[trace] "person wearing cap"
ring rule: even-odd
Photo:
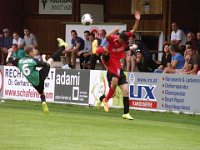
[[[157,63],[148,57],[146,57],[140,49],[138,49],[135,51],[136,55],[136,63],[139,71],[142,72],[153,72],[158,66],[158,64],[155,64]]]
[[[1,65],[5,65],[6,61],[6,57],[8,53],[8,49],[12,47],[12,37],[10,35],[10,31],[7,29],[3,29],[3,35],[1,49]]]

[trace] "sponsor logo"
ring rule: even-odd
[[[132,72],[129,76],[129,94],[130,102],[130,106],[134,107],[147,108],[157,108],[157,100],[154,94],[154,90],[156,89],[156,85],[140,84],[135,84],[135,76]]]

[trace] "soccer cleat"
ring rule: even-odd
[[[48,107],[46,103],[47,102],[42,102],[42,106],[44,114],[45,113],[49,113]]]
[[[107,103],[105,97],[102,102],[103,102],[104,106],[104,109],[107,113],[109,110],[108,101]]]
[[[96,106],[99,110],[101,107],[102,102],[100,100],[99,99],[97,102],[97,106]]]
[[[135,118],[131,117],[131,116],[128,112],[127,114],[124,114],[123,113],[122,118],[130,120],[133,120]]]
[[[65,46],[66,49],[68,46],[69,45],[65,42],[64,41],[63,39],[59,38],[57,38],[58,44],[59,47],[64,46]]]

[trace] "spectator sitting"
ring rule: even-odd
[[[88,62],[90,57],[92,53],[92,44],[90,40],[89,41],[90,33],[89,31],[84,31],[84,38],[85,36],[84,45],[84,49],[78,52],[77,55],[78,57],[79,55],[80,61],[80,68],[83,69],[84,65],[83,67],[83,63],[87,63]],[[87,67],[84,69],[88,69]]]
[[[10,61],[7,59],[12,58],[13,60],[18,59],[19,59],[25,56],[25,54],[24,49],[22,49],[18,48],[18,45],[17,44],[13,44],[12,46],[8,51],[8,55],[6,59],[6,62]]]
[[[6,57],[8,53],[8,49],[12,47],[12,40],[13,40],[11,36],[10,35],[10,31],[8,29],[4,29],[3,31],[4,35],[2,39],[1,55],[1,65],[5,65],[6,61]]]
[[[38,49],[34,49],[34,58],[40,61],[43,61],[41,54],[40,56],[40,51]]]
[[[165,67],[169,67],[171,62],[171,57],[172,57],[169,50],[169,44],[167,43],[163,45],[163,54],[161,62],[161,64],[158,68],[153,71],[156,73],[162,73],[164,71]]]
[[[184,62],[183,72],[181,73],[187,72],[192,70],[194,66],[194,60],[196,55],[195,51],[191,48],[189,48],[184,52],[185,64]]]
[[[135,62],[136,56],[135,58],[134,52],[135,50],[138,46],[134,44],[135,42],[135,37],[134,35],[130,37],[129,36],[129,41],[125,50],[125,55],[126,53],[125,58],[125,65],[126,63],[125,67],[126,66],[125,70],[131,72],[133,72],[135,69]]]
[[[19,36],[18,32],[13,32],[13,42],[11,43],[16,44],[17,44],[19,49],[24,49],[24,39],[20,37]]]
[[[170,67],[166,67],[163,72],[164,73],[178,73],[182,72],[182,71],[184,64],[185,60],[183,55],[180,54],[180,50],[179,50],[178,46],[174,45],[170,45],[169,49],[172,56],[172,58],[171,62]]]
[[[67,58],[67,63],[70,68],[75,69],[76,65],[76,61],[77,55],[78,52],[84,49],[84,41],[81,37],[80,38],[77,34],[76,30],[72,30],[71,33],[72,38],[71,41],[71,46],[62,52],[65,54],[66,54]]]
[[[195,34],[193,32],[189,32],[187,35],[187,42],[188,40],[191,44],[194,51],[196,52],[197,48],[197,44],[196,46],[197,42],[197,40],[195,38]],[[186,49],[187,49],[187,48],[186,47]]]
[[[185,74],[190,74],[194,75],[198,74],[199,76],[198,70],[199,72],[200,66],[200,54],[199,56],[200,52],[199,54],[200,47],[200,43],[199,45],[197,45],[198,54],[195,55],[194,60],[193,68],[191,70],[183,72]]]
[[[94,33],[91,33],[90,36],[90,40],[92,43],[92,54],[88,62],[89,63],[84,64],[85,67],[91,69],[95,69],[97,59],[98,60],[99,59],[100,61],[100,55],[97,55],[96,52],[97,48],[100,46],[101,42],[101,40],[97,38],[96,39]]]
[[[136,63],[139,71],[142,72],[153,72],[158,66],[158,64],[148,57],[145,56],[140,49],[137,49],[136,52]]]

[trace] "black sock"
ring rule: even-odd
[[[45,102],[46,101],[45,96],[46,95],[40,95],[41,101],[41,102]]]
[[[54,60],[58,59],[62,53],[65,49],[65,46],[62,46],[58,48],[58,50],[51,55],[51,58]]]
[[[129,112],[129,98],[127,97],[123,97],[124,110],[124,114],[130,113]]]
[[[100,98],[101,103],[105,97],[105,94],[103,94]]]

